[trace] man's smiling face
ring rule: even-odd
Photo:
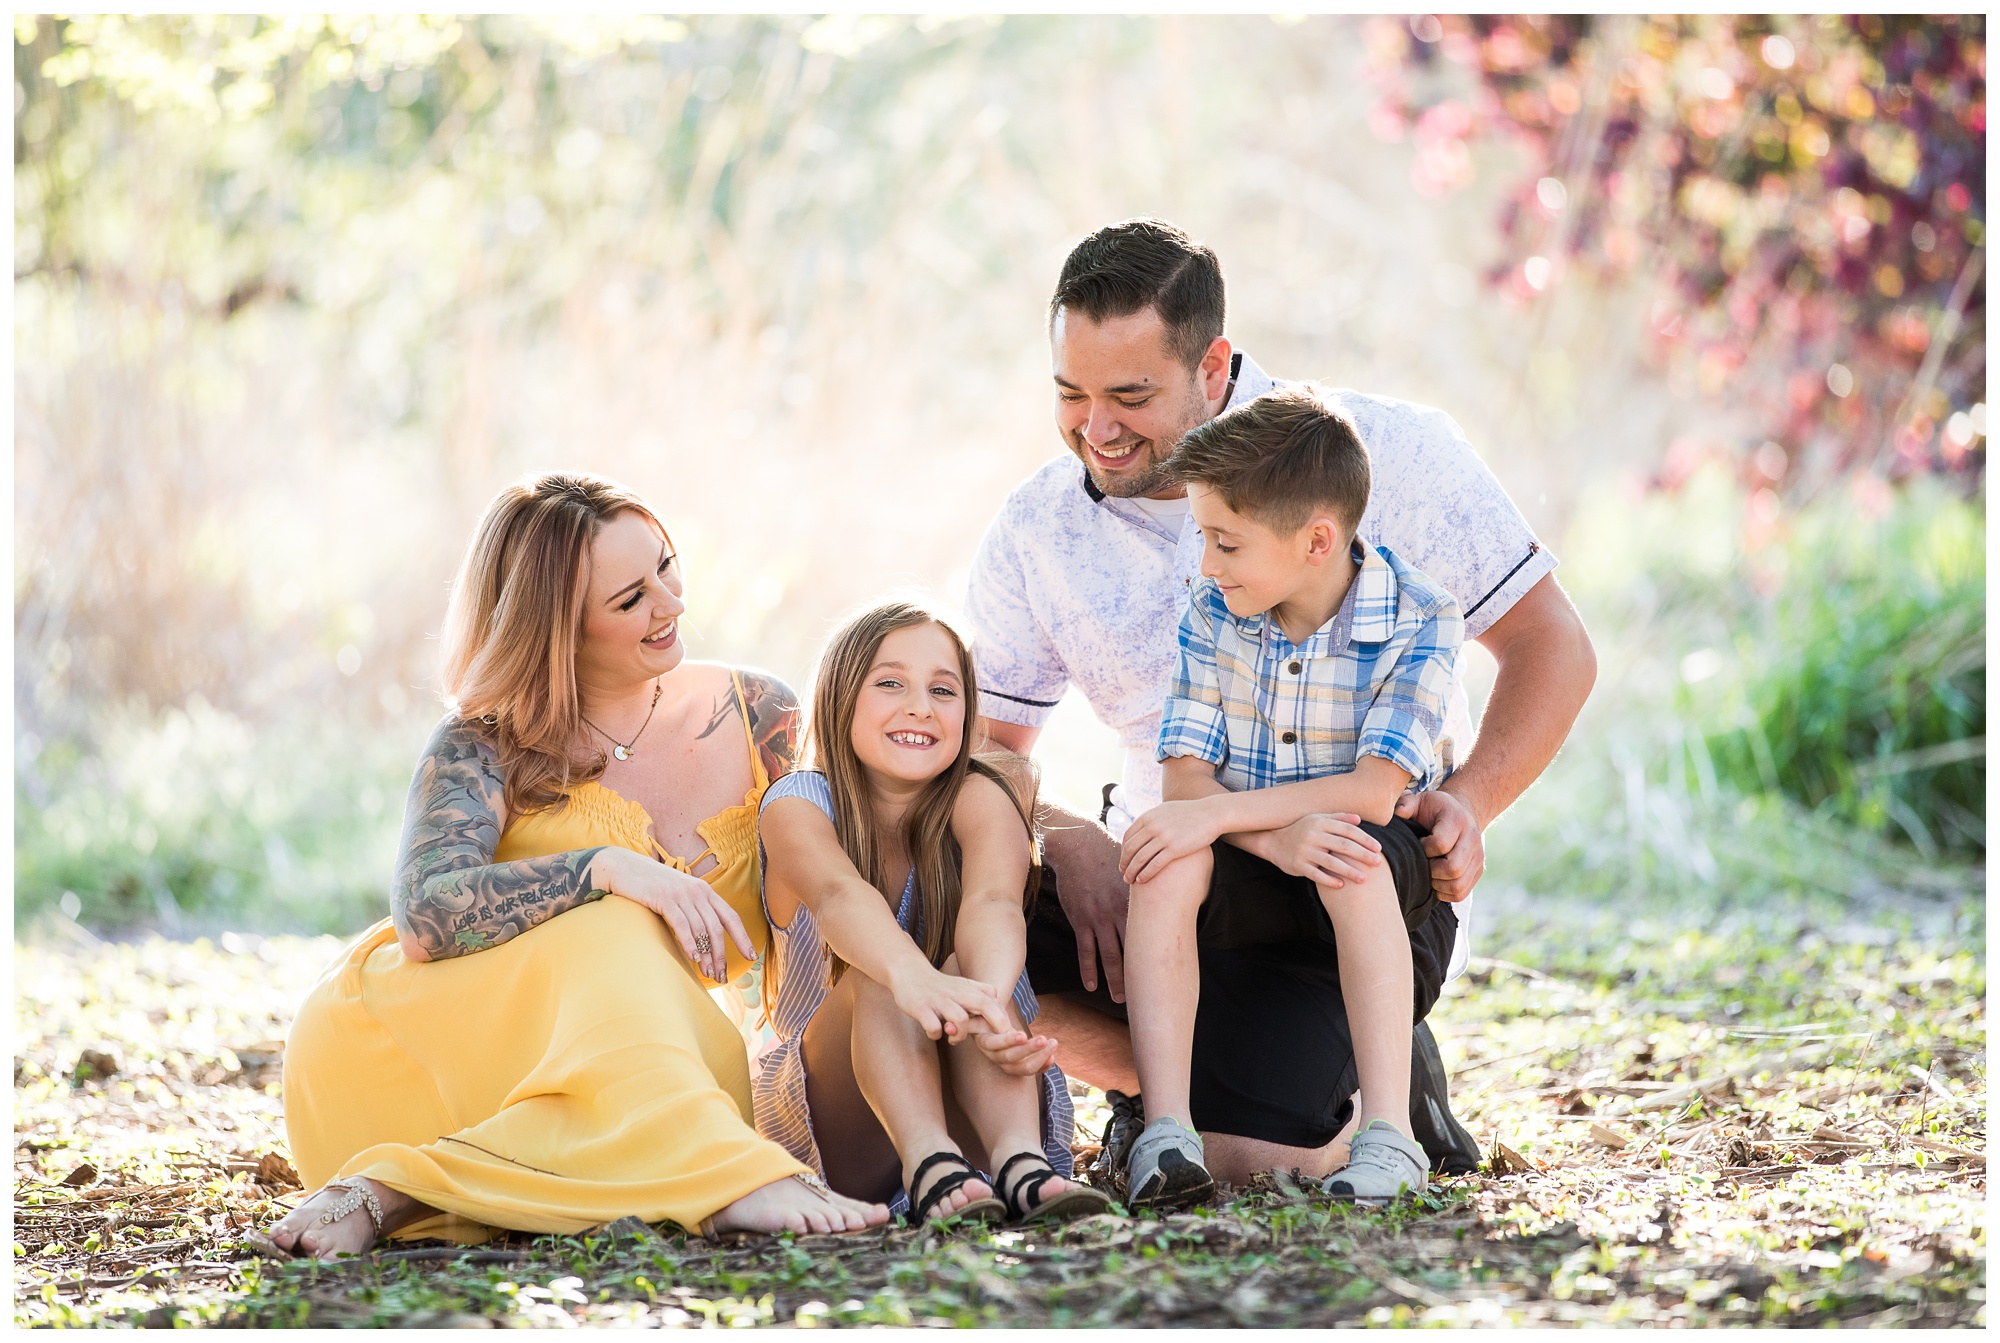
[[[1095,322],[1066,308],[1057,311],[1050,330],[1058,428],[1102,494],[1114,497],[1180,498],[1186,491],[1167,480],[1162,465],[1186,432],[1213,417],[1226,387],[1230,346],[1219,337],[1193,369],[1171,349],[1166,325],[1150,305],[1130,315]]]

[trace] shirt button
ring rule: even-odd
[[[1291,731],[1287,731],[1282,734],[1281,739],[1283,743],[1288,745],[1296,743],[1297,738],[1296,734]]]
[[[1302,670],[1302,663],[1296,659],[1290,662],[1288,669],[1291,674],[1298,675]]]

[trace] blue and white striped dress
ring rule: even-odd
[[[805,1027],[833,987],[826,949],[812,912],[800,905],[788,927],[771,918],[767,901],[765,911],[771,929],[769,973],[777,972],[778,990],[770,1021],[779,1041],[765,1056],[752,1088],[756,1127],[761,1135],[778,1143],[803,1163],[824,1174],[808,1108],[802,1038]],[[1042,1102],[1041,1127],[1044,1153],[1058,1174],[1069,1178],[1074,1171],[1069,1146],[1075,1124],[1065,1075],[1053,1064],[1041,1077]],[[810,800],[833,820],[831,786],[819,772],[799,771],[775,781],[763,795],[763,808],[782,796]],[[913,873],[902,892],[896,915],[897,925],[919,942],[922,934]],[[1033,1023],[1039,1005],[1023,970],[1011,998],[1023,1021]],[[906,1212],[909,1206],[907,1191],[899,1190],[890,1206],[893,1213]]]

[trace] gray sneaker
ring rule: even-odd
[[[1134,1208],[1179,1208],[1201,1202],[1214,1194],[1214,1181],[1203,1164],[1204,1150],[1200,1136],[1167,1116],[1150,1122],[1132,1146],[1127,1175],[1127,1203]]]
[[[1424,1150],[1387,1121],[1377,1120],[1356,1134],[1351,1142],[1349,1163],[1326,1179],[1322,1188],[1335,1198],[1369,1204],[1386,1204],[1408,1193],[1422,1193],[1427,1187],[1428,1162]]]
[[[1099,1153],[1084,1174],[1090,1183],[1122,1200],[1128,1195],[1125,1180],[1132,1148],[1145,1126],[1143,1099],[1137,1095],[1129,1096],[1115,1089],[1105,1092],[1112,1111],[1102,1134]]]

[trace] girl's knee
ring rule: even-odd
[[[868,976],[850,967],[842,977],[841,988],[847,990],[855,1019],[869,1018],[879,1019],[886,1014],[902,1015],[891,992]]]

